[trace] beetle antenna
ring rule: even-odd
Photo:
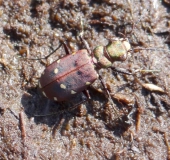
[[[145,50],[151,50],[156,51],[154,50],[161,51],[170,52],[170,50],[166,49],[162,49],[158,47],[155,47],[151,48],[153,47],[148,48],[144,48],[138,47],[140,48],[136,48],[129,50],[132,51]]]

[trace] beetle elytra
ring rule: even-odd
[[[71,96],[84,90],[92,83],[98,78],[98,75],[90,58],[88,55],[87,50],[83,49],[85,50],[80,50],[78,51],[74,54],[68,55],[60,59],[60,61],[56,61],[49,66],[45,69],[44,74],[43,73],[39,82],[39,87],[42,91],[42,92],[47,98],[55,100],[60,101],[68,100]]]

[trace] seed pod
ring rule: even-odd
[[[133,105],[135,102],[135,100],[133,96],[131,95],[126,95],[121,93],[117,93],[115,94],[111,94],[111,96],[119,101],[124,103],[128,105]]]
[[[162,88],[155,85],[153,84],[145,83],[141,85],[146,89],[150,90],[151,91],[155,91],[163,93],[165,93],[165,92]]]

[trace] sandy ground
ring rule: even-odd
[[[122,0],[105,0],[101,1],[75,0],[70,1],[60,0],[56,1],[44,0],[26,1],[24,0],[0,1],[0,78],[0,159],[4,160],[9,159],[26,159],[31,160],[36,159],[63,159],[67,160],[74,159],[89,159],[94,160],[113,159],[163,160],[170,159],[170,137],[170,92],[170,52],[169,48],[170,40],[170,13],[169,4],[156,0],[130,1]],[[81,19],[83,23],[84,33],[84,38],[90,46],[91,50],[100,45],[104,46],[108,44],[108,39],[112,39],[116,37],[120,38],[124,37],[128,38],[133,50],[125,62],[115,62],[114,67],[123,68],[130,72],[137,70],[143,70],[134,75],[128,75],[114,72],[110,69],[101,69],[99,72],[102,77],[104,82],[112,96],[113,104],[109,103],[106,94],[101,92],[103,89],[99,79],[89,88],[89,92],[92,98],[90,101],[81,105],[75,110],[69,109],[86,97],[81,93],[76,96],[70,101],[59,103],[47,99],[38,91],[38,80],[46,66],[65,55],[65,51],[62,47],[53,55],[47,59],[29,60],[32,58],[38,58],[47,56],[53,49],[57,48],[61,41],[66,41],[71,53],[86,47],[81,42],[78,36],[82,28]],[[63,114],[40,117],[35,115],[44,115],[61,111],[66,110]],[[153,84],[159,87],[158,89],[146,88],[145,83]],[[134,50],[138,48],[152,48],[152,50]],[[146,70],[152,70],[152,72],[146,72]],[[118,114],[120,119],[116,118]]]

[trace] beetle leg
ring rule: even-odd
[[[62,41],[60,45],[48,55],[45,57],[40,59],[46,59],[52,55],[54,53],[63,45],[64,47],[64,49],[67,55],[71,54],[70,53],[68,48],[65,42],[66,41]]]
[[[75,109],[82,104],[86,102],[87,102],[88,99],[84,99],[86,100],[83,100],[72,107],[70,107],[67,109],[61,110],[55,113],[51,113],[43,115],[34,115],[34,117],[42,117],[46,116],[59,115],[64,113],[67,112],[71,111]]]
[[[134,74],[129,72],[125,69],[121,68],[117,68],[112,65],[110,68],[112,69],[112,71],[125,74],[130,75]]]
[[[110,93],[107,88],[103,81],[102,77],[99,75],[99,78],[104,89],[105,90],[108,97],[108,99],[111,104],[112,105],[115,112],[115,113],[120,120],[121,120],[119,115],[115,107],[114,106],[113,100],[112,99]]]
[[[87,50],[90,56],[91,54],[91,50],[88,43],[87,42],[83,37],[84,33],[84,26],[82,18],[80,16],[80,21],[82,29],[81,27],[81,31],[78,36],[79,36],[80,39],[84,45]]]
[[[65,42],[64,41],[60,43],[58,47],[51,52],[51,53],[44,57],[40,58],[27,58],[25,59],[31,60],[35,60],[46,59],[56,52],[63,44],[64,48],[64,49],[67,55],[71,54],[70,53],[70,52]]]
[[[83,91],[84,95],[86,96],[88,100],[91,100],[91,97],[88,90],[87,89]]]
[[[65,121],[65,118],[64,120],[63,115],[61,115],[60,118],[60,122],[57,121],[54,125],[52,129],[52,137],[50,138],[54,139],[55,137],[56,131],[59,130],[60,126],[61,128],[61,124],[62,126]]]
[[[89,45],[85,39],[83,38],[81,34],[79,35],[80,39],[84,45],[87,50],[89,54],[90,56],[91,54],[91,50]]]
[[[69,49],[66,43],[65,42],[64,40],[62,43],[62,44],[64,47],[64,49],[67,55],[71,54],[70,53]]]

